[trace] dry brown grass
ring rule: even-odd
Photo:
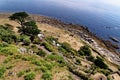
[[[38,22],[37,26],[38,24],[39,29],[43,31],[44,32],[46,36],[51,36],[51,35],[55,37],[56,38],[58,38],[59,42],[63,43],[64,42],[68,42],[72,47],[73,48],[77,50],[82,46],[83,46],[83,44],[79,38],[80,37],[75,36],[77,35],[71,36],[71,33],[62,29],[58,28],[57,27],[46,24],[39,24]]]
[[[0,66],[2,63],[6,58],[5,56],[1,55],[0,56]]]

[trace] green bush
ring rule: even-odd
[[[81,60],[78,58],[76,58],[76,64],[81,64]]]
[[[31,48],[34,53],[38,53],[39,50],[37,46],[35,45],[37,44],[33,44],[32,46],[31,44]]]
[[[43,66],[40,66],[39,70],[40,69],[43,73],[44,72],[48,71],[47,67]]]
[[[2,40],[10,44],[13,42],[16,42],[17,40],[16,36],[12,34],[8,34],[10,35],[3,35],[1,38]]]
[[[64,53],[71,53],[74,55],[78,52],[72,48],[71,45],[66,42],[65,42],[63,43],[62,43],[60,47],[59,46],[58,50]],[[69,56],[67,54],[65,55]]]
[[[120,66],[118,66],[118,70],[120,71]]]
[[[42,65],[41,61],[36,60],[32,60],[32,64],[34,64],[38,66],[41,66]]]
[[[53,41],[56,41],[54,42],[59,43],[57,38],[55,38],[51,36],[50,36],[46,38],[46,41],[51,44],[53,44]]]
[[[82,50],[79,50],[78,53],[82,56],[86,55],[85,54]]]
[[[45,57],[47,53],[45,51],[41,50],[39,50],[37,54],[38,55],[42,57]]]
[[[0,48],[7,47],[9,46],[9,44],[5,42],[4,43],[0,43]]]
[[[68,67],[70,72],[71,72],[78,76],[82,79],[85,80],[89,80],[88,76],[82,73],[77,71],[78,70],[74,70],[74,68],[69,65]]]
[[[35,44],[40,44],[41,42],[39,38],[35,38],[33,42]]]
[[[66,43],[68,42],[63,42],[65,43],[62,43],[62,47],[68,52],[71,52],[71,48],[70,44]]]
[[[54,51],[53,46],[48,43],[49,42],[45,42],[42,44],[48,51],[53,52]]]
[[[47,62],[43,65],[49,70],[51,70],[53,67],[53,65],[49,62]]]
[[[63,67],[63,66],[67,65],[66,64],[63,58],[64,57],[62,57],[58,55],[55,55],[51,54],[47,56],[47,59],[51,59],[50,60],[58,62],[60,65],[59,66]]]
[[[87,59],[88,60],[94,62],[95,60],[95,58],[91,55],[92,56],[88,56]]]
[[[52,74],[48,71],[44,73],[43,72],[42,79],[45,80],[52,80]]]
[[[58,49],[59,51],[63,53],[67,53],[67,52],[63,47],[59,46]]]
[[[24,45],[28,45],[26,46],[30,45],[31,41],[29,38],[27,38],[23,39],[23,41]]]
[[[12,59],[11,55],[10,57],[7,57],[3,62],[3,63],[7,63],[11,61]]]
[[[23,75],[24,75],[25,72],[23,71],[21,71],[17,73],[17,76],[20,77]]]
[[[99,69],[98,72],[102,73],[107,76],[110,74],[110,71],[106,69]]]
[[[11,55],[13,55],[13,53],[17,53],[18,51],[17,47],[13,45],[10,45],[6,47],[1,47],[0,49],[0,53],[6,56]]]
[[[79,54],[82,55],[90,56],[91,55],[91,51],[89,47],[87,46],[82,46],[78,51]]]
[[[22,56],[22,60],[27,61],[31,61],[35,60],[35,57],[31,56]]]
[[[25,41],[24,40],[24,39],[29,38],[31,38],[29,36],[25,35],[21,34],[23,35],[18,36],[18,40],[21,42]]]
[[[29,72],[31,73],[26,74],[24,77],[25,80],[33,80],[35,77],[35,73],[33,72]]]
[[[4,67],[0,67],[0,78],[2,78],[6,70],[6,68]]]
[[[106,65],[103,60],[99,57],[98,56],[96,60],[95,58],[95,62],[94,62],[96,66],[97,66],[104,69],[108,69],[107,63]]]
[[[17,41],[17,40],[16,36],[12,30],[7,27],[9,26],[1,25],[0,28],[0,39],[5,42],[9,43],[13,43]]]

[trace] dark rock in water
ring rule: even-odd
[[[110,36],[109,38],[113,41],[119,43],[119,40],[117,38],[113,37]]]

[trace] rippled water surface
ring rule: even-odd
[[[84,25],[85,26],[89,27],[89,29],[98,35],[103,38],[108,39],[108,35],[115,37],[120,40],[120,0],[0,0],[0,12],[11,12],[22,11],[26,11],[30,13],[46,15],[47,16],[54,17],[67,22],[70,22]]]

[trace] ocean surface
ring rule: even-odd
[[[56,18],[66,22],[68,22],[83,25],[88,27],[89,29],[100,37],[105,39],[109,39],[109,35],[110,36],[117,38],[119,41],[120,39],[120,0],[0,0],[0,12],[14,12],[25,11],[34,14],[39,14],[47,16]],[[116,44],[118,44],[117,42]]]

